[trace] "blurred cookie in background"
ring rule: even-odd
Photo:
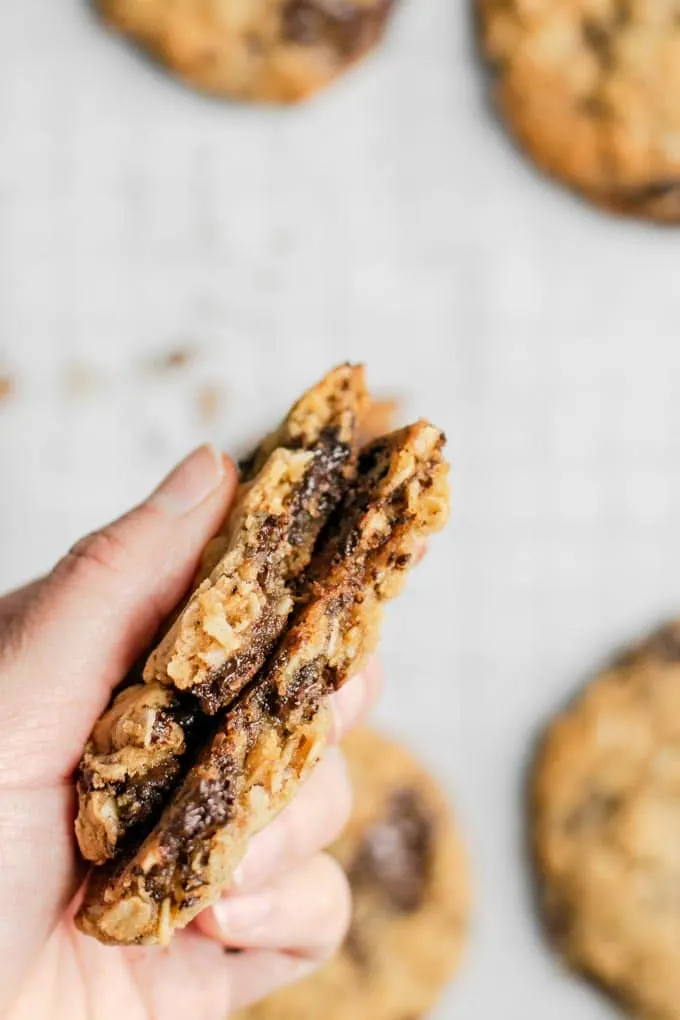
[[[395,0],[251,0],[247,3],[235,0],[110,0],[96,0],[105,20],[140,44],[188,84],[206,92],[236,99],[289,104],[306,98],[338,77],[380,42]]]
[[[591,977],[634,1015],[651,1020],[680,1020],[680,621],[663,628],[600,675],[548,729],[535,764],[531,794],[534,849],[546,926],[551,938],[573,967]]]
[[[500,110],[514,134],[539,166],[602,207],[615,212],[669,222],[680,222],[680,0],[539,0],[477,0],[483,46],[495,74],[495,94]]]
[[[330,851],[342,865],[353,889],[354,915],[348,936],[340,952],[317,973],[236,1015],[239,1020],[402,1020],[423,1017],[434,1004],[458,964],[466,935],[469,904],[469,883],[465,857],[448,804],[438,784],[403,747],[367,728],[352,733],[344,745],[355,794],[353,816],[344,834]]]

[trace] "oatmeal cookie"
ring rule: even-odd
[[[76,922],[83,931],[111,944],[166,943],[175,928],[182,927],[220,895],[245,851],[249,837],[263,827],[287,804],[323,751],[328,728],[327,694],[337,689],[359,669],[376,644],[383,603],[399,594],[422,537],[442,527],[448,512],[447,467],[442,455],[443,434],[423,421],[370,444],[360,455],[357,478],[330,521],[307,575],[306,586],[289,626],[272,658],[254,681],[215,724],[214,731],[146,839],[116,863],[95,869]]]
[[[211,94],[261,102],[288,103],[302,100],[334,80],[379,43],[395,0],[251,0],[247,3],[231,0],[97,0],[105,20],[140,44],[188,84]]]
[[[477,0],[483,44],[496,75],[495,93],[504,118],[538,165],[599,205],[613,211],[673,223],[680,222],[680,14],[679,0]]]
[[[195,588],[146,663],[143,673],[145,683],[132,682],[120,692],[95,726],[84,753],[78,776],[79,810],[76,829],[82,855],[97,864],[112,857],[129,831],[147,820],[179,776],[183,760],[205,733],[204,713],[211,715],[234,699],[257,672],[283,630],[293,607],[295,586],[309,562],[319,533],[355,471],[358,427],[368,401],[362,367],[343,365],[328,374],[295,404],[280,427],[241,464],[239,494],[222,530],[205,549]]]
[[[548,729],[536,762],[532,787],[533,839],[548,933],[573,967],[594,979],[635,1015],[652,1020],[680,1020],[680,701],[680,622],[664,628],[599,676]]]
[[[353,816],[344,834],[330,850],[347,874],[353,893],[353,919],[346,941],[337,955],[315,974],[236,1015],[232,1020],[354,1020],[363,1016],[372,1020],[403,1020],[423,1016],[430,1009],[459,962],[466,935],[469,900],[469,885],[466,861],[456,827],[445,798],[436,781],[401,746],[369,729],[358,729],[344,743],[354,794]]]

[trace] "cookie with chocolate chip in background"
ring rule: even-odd
[[[469,883],[466,861],[449,806],[437,783],[402,746],[369,729],[360,729],[349,736],[344,745],[355,795],[354,811],[347,830],[330,851],[342,865],[352,886],[354,910],[350,931],[341,951],[317,973],[237,1015],[234,1020],[417,1020],[428,1012],[458,965],[466,934],[469,903]]]
[[[613,212],[671,223],[680,223],[680,0],[477,0],[482,44],[495,74],[495,95],[500,111],[517,138],[538,165],[598,205]]]
[[[531,792],[533,843],[547,933],[570,964],[599,984],[634,1015],[649,1020],[680,1020],[680,620],[663,628],[600,675],[547,730],[534,767]]]
[[[106,0],[97,0],[102,15],[109,23],[145,48],[189,85],[215,95],[262,102],[289,103],[306,98],[338,77],[380,42],[395,0],[250,0],[245,4],[238,0]]]

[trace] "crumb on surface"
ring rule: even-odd
[[[72,360],[65,365],[63,373],[63,387],[69,397],[79,397],[86,396],[91,393],[97,388],[99,380],[96,368],[90,363],[78,360]]]
[[[15,381],[8,375],[4,374],[0,374],[0,402],[10,397],[15,391]]]
[[[198,389],[196,396],[196,404],[199,417],[202,422],[208,424],[215,421],[218,417],[222,407],[224,394],[221,388],[215,384],[206,384]]]
[[[195,346],[189,344],[180,346],[172,348],[162,353],[154,362],[154,367],[158,370],[178,369],[186,366],[196,358],[197,350]]]

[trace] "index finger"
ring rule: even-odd
[[[383,681],[383,675],[378,657],[373,655],[359,675],[347,682],[339,691],[331,694],[330,701],[332,713],[332,726],[329,742],[333,744],[340,742],[349,731],[365,719],[374,706],[381,692]]]

